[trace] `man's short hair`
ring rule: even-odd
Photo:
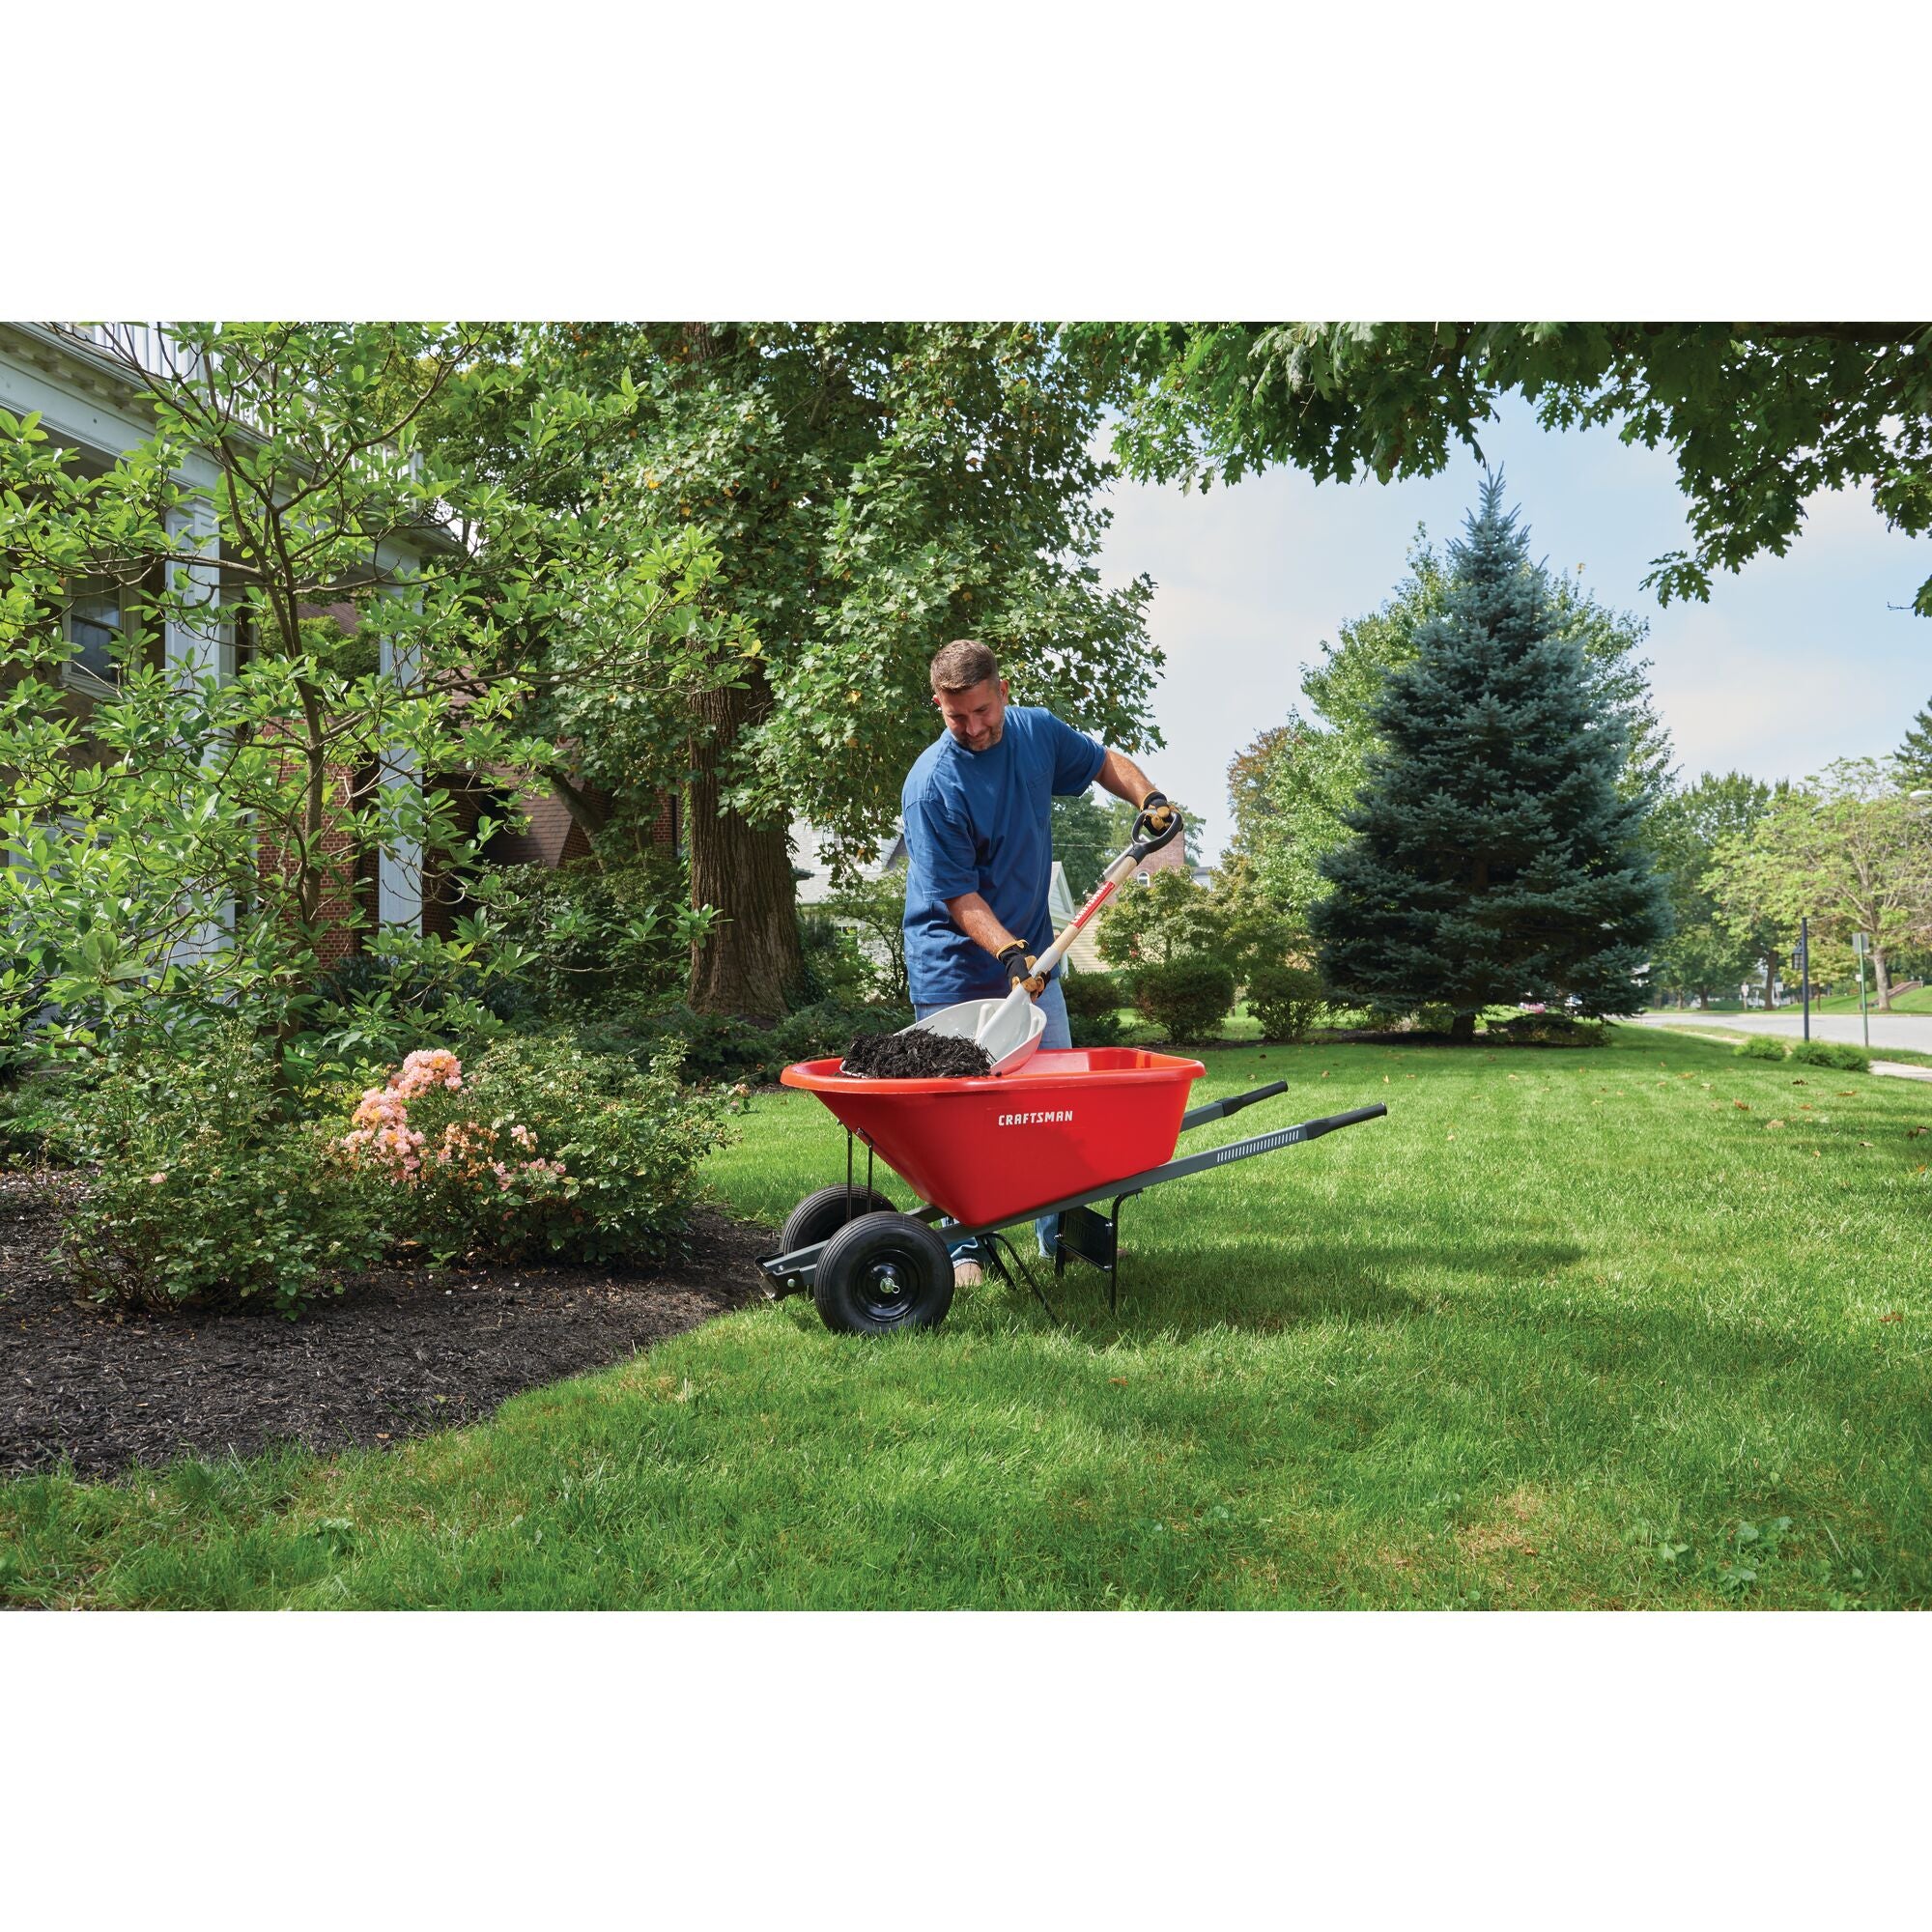
[[[961,639],[947,643],[930,661],[930,685],[936,693],[955,693],[971,689],[998,674],[997,663],[992,651],[985,644],[970,639]]]

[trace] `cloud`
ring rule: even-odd
[[[1531,532],[1533,554],[1567,571],[1585,564],[1584,586],[1606,604],[1647,620],[1656,701],[1687,773],[1736,767],[1762,778],[1802,777],[1839,756],[1889,753],[1932,691],[1932,625],[1897,611],[1932,568],[1932,545],[1890,532],[1861,492],[1821,493],[1807,507],[1807,523],[1786,558],[1763,557],[1714,580],[1711,603],[1662,606],[1639,585],[1654,557],[1689,544],[1685,503],[1669,452],[1622,444],[1610,430],[1549,434],[1516,401],[1483,438]],[[1343,622],[1378,608],[1400,581],[1418,521],[1437,543],[1459,531],[1481,474],[1473,457],[1459,451],[1442,476],[1395,484],[1319,485],[1296,471],[1272,471],[1203,494],[1120,482],[1109,495],[1115,518],[1100,563],[1110,582],[1148,571],[1158,583],[1150,628],[1169,659],[1154,702],[1170,749],[1151,757],[1163,785],[1202,814],[1211,856],[1230,835],[1224,777],[1230,759],[1297,701],[1300,675]]]

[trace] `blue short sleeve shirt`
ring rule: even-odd
[[[1085,792],[1104,764],[1105,748],[1040,708],[1008,705],[1000,741],[975,753],[946,731],[920,755],[904,783],[901,800],[908,859],[904,925],[911,996],[921,1006],[1001,996],[1009,983],[996,959],[953,923],[945,901],[977,891],[1004,925],[1037,953],[1050,944],[1051,797]]]

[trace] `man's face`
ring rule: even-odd
[[[1000,741],[1009,687],[1005,678],[989,678],[964,691],[940,691],[933,695],[949,732],[970,752],[982,752]]]

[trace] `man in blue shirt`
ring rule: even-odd
[[[931,689],[946,728],[916,761],[901,791],[908,860],[904,924],[908,977],[917,1018],[967,1000],[1001,997],[1033,973],[1035,956],[1050,946],[1051,797],[1081,794],[1095,782],[1141,810],[1135,836],[1156,836],[1170,824],[1173,808],[1136,765],[1039,708],[1009,705],[1009,685],[985,644],[961,639],[944,646],[930,663]],[[1056,974],[1037,997],[1046,1020],[1042,1048],[1071,1046],[1063,988]],[[965,1287],[981,1279],[977,1258],[967,1243],[955,1251],[955,1281]],[[1041,1254],[1050,1253],[1058,1217],[1038,1222]]]

